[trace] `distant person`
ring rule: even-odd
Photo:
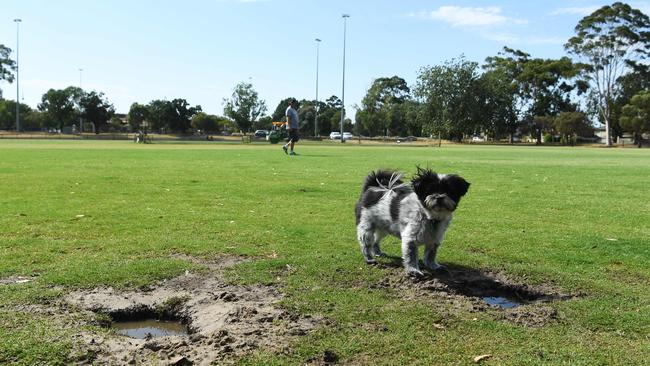
[[[298,102],[295,98],[291,98],[288,106],[285,113],[287,124],[286,128],[289,136],[289,140],[283,147],[285,154],[296,155],[294,151],[294,147],[295,143],[299,141],[300,137],[299,136],[298,111],[297,113],[298,106]],[[288,151],[290,148],[290,152]]]

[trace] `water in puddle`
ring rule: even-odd
[[[153,337],[153,338],[167,336],[184,336],[188,334],[187,327],[179,322],[177,321],[169,321],[149,319],[150,320],[114,322],[112,327],[116,329],[117,333],[133,338],[142,339]]]
[[[514,308],[519,306],[523,304],[511,300],[504,297],[484,297],[482,298],[487,304],[495,306],[508,309],[510,308]]]

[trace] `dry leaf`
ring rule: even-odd
[[[482,355],[474,357],[473,361],[476,363],[479,363],[484,360],[491,358],[493,356],[490,354],[486,354]]]

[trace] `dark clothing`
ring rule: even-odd
[[[298,129],[291,129],[288,131],[289,135],[289,141],[296,142],[298,142],[300,138],[299,134]]]

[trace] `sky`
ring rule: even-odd
[[[343,96],[344,13],[350,16],[345,22],[345,104],[349,118],[354,116],[354,107],[360,103],[374,79],[396,75],[405,79],[409,86],[414,86],[420,69],[464,55],[467,59],[481,63],[489,56],[494,56],[505,46],[522,50],[534,57],[555,58],[565,56],[563,45],[572,35],[578,21],[598,8],[613,2],[584,0],[508,1],[345,0],[183,0],[0,0],[0,43],[14,50],[11,57],[15,58],[17,27],[16,18],[22,19],[19,30],[20,99],[34,108],[48,89],[75,86],[104,93],[118,113],[127,113],[133,102],[145,104],[152,100],[184,98],[192,105],[201,105],[205,113],[223,115],[223,98],[229,98],[236,84],[250,81],[272,115],[279,102],[288,97],[312,100],[316,98],[317,47],[318,51],[318,97],[322,101],[333,95]],[[15,99],[17,85],[0,82],[5,98]],[[650,1],[629,1],[630,5],[650,14]]]

